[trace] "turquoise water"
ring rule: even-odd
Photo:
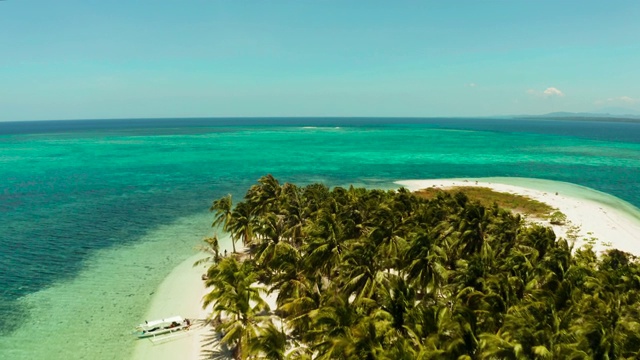
[[[311,182],[393,188],[395,180],[427,178],[500,177],[539,178],[573,183],[611,194],[640,207],[640,123],[572,122],[533,120],[451,119],[245,119],[216,120],[196,119],[166,119],[162,120],[55,122],[39,123],[0,123],[0,223],[2,227],[0,250],[0,359],[56,358],[65,359],[126,359],[134,344],[126,332],[145,315],[146,305],[158,284],[171,269],[193,253],[193,248],[201,238],[210,234],[208,207],[212,199],[231,193],[236,199],[261,176],[270,173],[279,179],[303,185]]]

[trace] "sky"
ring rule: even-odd
[[[558,111],[587,112],[602,111],[640,113],[640,1],[543,0],[467,1],[284,1],[142,0],[120,1],[88,0],[0,0],[0,121],[66,119],[171,117],[335,116],[484,116],[518,114],[540,114]]]

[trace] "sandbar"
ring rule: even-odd
[[[459,187],[486,187],[495,191],[522,195],[549,205],[566,215],[568,222],[564,225],[554,225],[542,219],[529,219],[543,225],[552,227],[557,238],[561,237],[570,240],[567,236],[572,227],[575,234],[575,249],[590,244],[597,254],[613,248],[630,253],[636,256],[640,256],[640,210],[631,204],[613,196],[589,188],[562,182],[537,179],[519,178],[469,178],[467,179],[446,179],[404,180],[395,182],[411,191],[434,187],[448,189]]]

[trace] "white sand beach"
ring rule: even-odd
[[[158,288],[152,297],[149,309],[146,315],[147,320],[153,320],[178,315],[188,319],[206,319],[211,309],[202,309],[202,298],[206,292],[201,276],[205,272],[207,265],[201,265],[193,268],[193,263],[207,255],[197,254],[186,260],[174,269]],[[208,329],[200,326],[196,321],[188,331],[177,333],[174,337],[162,342],[155,343],[148,339],[138,339],[132,359],[136,360],[191,359],[200,359],[200,354],[202,347],[202,342],[207,334]]]
[[[640,256],[640,210],[617,198],[591,189],[560,182],[534,179],[490,178],[470,179],[462,179],[403,180],[396,183],[412,191],[434,187],[445,189],[463,186],[476,187],[485,187],[501,192],[523,195],[535,200],[548,204],[566,215],[568,222],[564,225],[553,225],[546,221],[535,219],[531,219],[544,225],[552,227],[557,237],[562,237],[566,238],[571,226],[578,227],[577,236],[575,246],[580,247],[590,242],[597,253],[614,248]]]
[[[545,225],[552,226],[557,237],[565,237],[571,226],[578,226],[576,246],[581,246],[587,243],[589,239],[596,238],[592,243],[597,253],[610,248],[616,248],[640,256],[640,210],[617,198],[586,188],[558,182],[529,179],[485,178],[483,179],[458,179],[412,180],[398,181],[397,184],[413,191],[433,187],[445,189],[460,186],[479,186],[491,188],[497,191],[523,195],[548,204],[565,214],[570,222],[563,226],[551,225],[546,221],[532,219]],[[211,310],[202,310],[201,300],[206,291],[201,276],[205,271],[207,264],[193,268],[193,262],[207,255],[197,254],[183,262],[167,277],[154,294],[147,315],[148,319],[153,319],[177,315],[192,319],[205,319]],[[173,340],[154,345],[150,340],[138,340],[133,358],[135,360],[148,360],[201,359],[202,345],[206,335],[210,335],[210,328],[200,328],[196,326],[181,336]],[[264,297],[271,307],[275,309],[276,292]],[[221,248],[231,250],[227,239],[221,243]],[[508,184],[505,182],[515,182],[519,185]]]
[[[155,292],[151,300],[149,309],[146,315],[147,320],[158,319],[177,315],[190,319],[197,319],[189,331],[176,333],[175,337],[155,343],[148,339],[141,339],[137,340],[132,359],[137,360],[164,360],[187,359],[197,360],[202,359],[203,345],[210,340],[213,334],[211,326],[203,327],[198,320],[207,319],[211,312],[212,305],[206,309],[202,308],[202,297],[211,290],[206,288],[201,277],[210,264],[204,264],[194,267],[193,263],[209,255],[204,253],[198,253],[177,266],[161,284]],[[270,294],[264,294],[263,297],[272,310],[276,309],[277,292]],[[231,247],[230,240],[227,236],[220,238],[221,251],[226,250],[230,253]],[[246,251],[240,244],[236,244],[238,252]],[[212,350],[210,345],[208,350]]]

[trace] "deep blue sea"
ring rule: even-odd
[[[618,122],[505,119],[325,118],[266,118],[258,119],[157,119],[14,122],[0,123],[0,335],[0,359],[58,358],[63,359],[124,359],[132,344],[125,331],[143,316],[146,302],[164,276],[193,252],[193,247],[211,232],[208,208],[212,200],[231,193],[237,200],[260,176],[271,173],[282,182],[307,183],[322,182],[330,186],[398,187],[392,182],[404,179],[481,177],[519,177],[547,179],[574,183],[608,193],[640,207],[640,123]],[[64,354],[59,357],[51,356],[56,350]]]

